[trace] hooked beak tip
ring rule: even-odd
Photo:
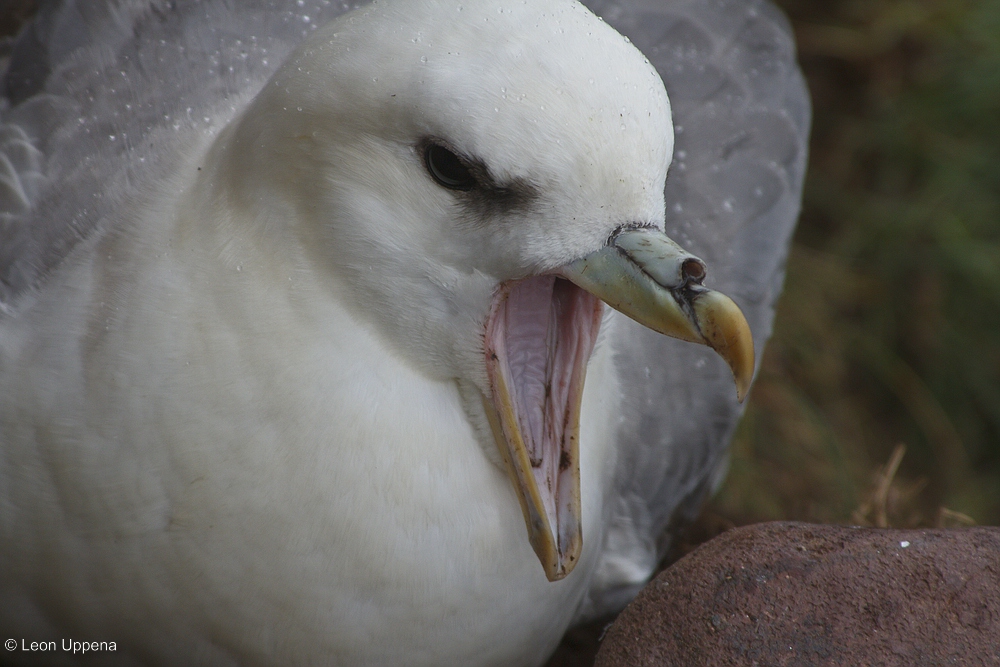
[[[755,357],[753,340],[749,325],[739,307],[727,296],[719,292],[707,290],[694,298],[693,306],[699,328],[707,344],[729,365],[735,380],[738,401],[742,403],[745,399],[752,381],[755,367]]]

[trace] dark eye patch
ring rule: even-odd
[[[458,190],[472,190],[477,184],[477,180],[471,171],[456,154],[443,146],[435,143],[428,143],[424,153],[426,168],[434,180],[440,185],[449,189]]]

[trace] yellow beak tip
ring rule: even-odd
[[[698,296],[693,304],[699,328],[707,344],[715,350],[726,362],[732,371],[736,385],[738,402],[743,403],[748,393],[752,382],[755,366],[754,343],[749,325],[739,307],[727,296],[719,292],[707,291]]]
[[[746,398],[749,391],[749,382],[739,383],[738,381],[737,386],[737,398],[739,403],[742,404]]]

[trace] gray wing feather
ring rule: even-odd
[[[215,132],[239,101],[256,92],[289,52],[310,31],[358,3],[323,0],[113,0],[60,0],[44,3],[35,20],[19,35],[0,87],[4,94],[0,106],[0,308],[10,308],[21,295],[35,286],[84,239],[110,226],[121,201],[143,195],[143,187],[167,172],[177,150],[159,150],[184,128]],[[202,68],[202,76],[192,76],[192,64]]]
[[[743,309],[754,335],[758,364],[772,325],[775,304],[781,289],[789,242],[799,210],[807,153],[810,107],[808,92],[796,62],[792,33],[785,17],[765,0],[632,0],[618,3],[598,0],[586,3],[632,41],[660,71],[671,101],[676,133],[675,155],[666,186],[666,233],[707,262],[709,269],[708,285],[731,296]],[[730,370],[710,349],[670,339],[620,317],[621,344],[615,354],[626,402],[619,433],[619,456],[604,552],[588,599],[579,615],[583,619],[617,611],[635,595],[665,552],[679,527],[691,521],[712,485],[741,412]]]

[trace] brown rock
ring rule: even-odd
[[[705,544],[660,574],[620,615],[605,636],[594,667],[677,666],[833,666],[899,667],[1000,665],[1000,528],[973,528],[942,530],[854,528],[796,523],[766,523],[734,529]]]

